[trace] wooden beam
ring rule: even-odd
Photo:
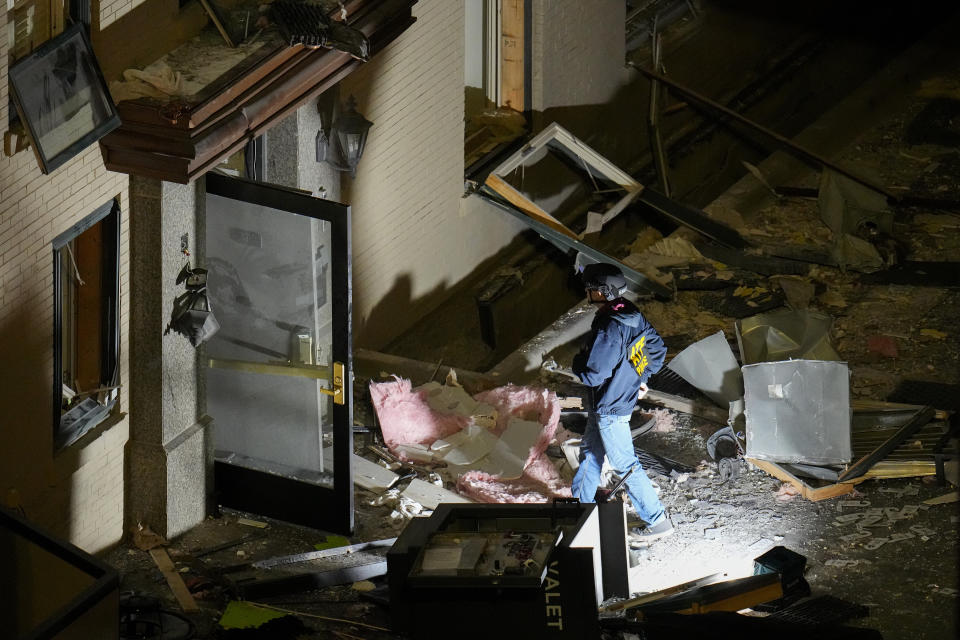
[[[470,394],[488,390],[505,383],[497,377],[478,372],[461,369],[445,365],[438,367],[436,363],[431,363],[365,349],[356,348],[353,361],[355,371],[372,378],[383,372],[409,378],[415,386],[432,380],[443,381],[452,369],[460,382]]]
[[[895,449],[924,425],[929,422],[935,413],[933,407],[925,406],[918,411],[911,420],[906,423],[891,437],[868,454],[861,458],[840,475],[839,480],[843,481],[861,476],[874,465]]]
[[[485,184],[518,209],[547,226],[574,239],[579,240],[579,236],[554,217],[538,206],[510,185],[499,176],[492,173],[487,176]]]
[[[776,463],[747,457],[746,460],[774,477],[789,483],[799,490],[802,497],[812,501],[819,501],[851,493],[854,489],[854,485],[866,479],[864,476],[847,482],[841,482],[817,488],[811,486]]]
[[[524,17],[526,0],[501,0],[500,64],[501,68],[501,104],[522,113],[525,109],[525,22]]]
[[[896,403],[867,399],[851,399],[850,404],[853,411],[862,411],[866,412],[875,411],[917,411],[923,408],[923,405],[919,405]],[[932,418],[936,420],[947,420],[953,412],[941,410],[936,410]]]
[[[729,413],[714,405],[650,389],[642,400],[638,400],[642,404],[660,406],[699,417],[722,425],[726,425],[729,417]]]
[[[184,611],[198,611],[199,608],[175,567],[167,552],[164,548],[160,547],[148,550],[159,570],[161,571],[176,599]]]
[[[881,460],[868,470],[862,477],[866,479],[886,479],[925,476],[932,476],[936,475],[936,465],[934,461],[930,460],[909,460],[901,461]]]

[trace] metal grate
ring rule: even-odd
[[[292,2],[274,2],[271,6],[272,17],[291,45],[302,44],[309,47],[320,47],[329,46],[330,20],[326,13],[321,7],[317,6]]]
[[[772,619],[804,625],[816,626],[840,624],[854,618],[868,617],[869,611],[866,606],[851,603],[829,595],[824,595],[809,599],[767,616]]]
[[[280,0],[270,5],[271,16],[290,46],[301,45],[312,48],[331,48],[346,52],[358,59],[366,61],[369,57],[369,42],[362,32],[344,23],[331,20],[323,6],[305,3]]]

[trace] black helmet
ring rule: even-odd
[[[626,280],[620,269],[613,265],[605,263],[593,263],[585,266],[582,273],[582,280],[586,289],[599,291],[608,302],[621,296],[626,290]]]

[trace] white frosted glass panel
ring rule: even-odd
[[[209,299],[222,328],[206,346],[208,358],[306,369],[331,365],[330,224],[305,216],[207,194],[206,241]],[[229,456],[231,462],[317,480],[317,473],[330,474],[332,463],[320,454],[324,437],[332,445],[331,397],[320,392],[320,388],[330,388],[330,380],[240,371],[216,367],[207,369],[207,411],[214,419],[217,457]]]

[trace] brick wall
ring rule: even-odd
[[[120,406],[125,412],[129,406],[128,385],[129,233],[128,179],[125,175],[109,172],[103,166],[98,145],[91,146],[47,177],[40,172],[31,149],[9,157],[0,156],[0,362],[3,366],[0,379],[0,503],[19,503],[30,520],[89,551],[98,551],[121,538],[124,482],[123,449],[129,432],[126,419],[102,432],[96,431],[54,456],[52,440],[53,313],[52,240],[112,197],[121,197],[121,334],[120,357],[121,377]],[[0,97],[0,127],[5,131],[8,115],[6,12],[0,12]]]
[[[134,8],[146,2],[146,0],[101,0],[99,6],[100,10],[99,17],[100,22],[99,25],[101,29],[107,28],[110,24],[124,15]]]
[[[341,99],[356,95],[359,110],[374,123],[355,182],[344,176],[344,200],[351,204],[353,216],[354,326],[357,345],[378,349],[443,300],[450,290],[484,259],[491,256],[515,235],[518,227],[505,215],[463,200],[464,3],[447,0],[420,0],[413,8],[418,22],[341,84]]]
[[[637,74],[625,65],[625,4],[620,0],[528,0],[532,2],[531,73],[531,102],[534,132],[541,130],[555,121],[614,162],[635,158],[638,144],[647,144],[636,132],[646,129],[646,96],[637,92],[637,86],[647,87],[647,81],[637,82]]]

